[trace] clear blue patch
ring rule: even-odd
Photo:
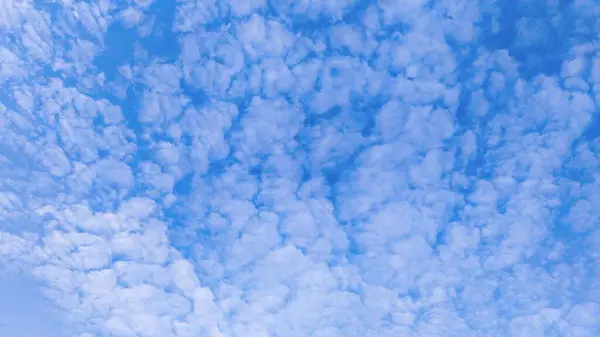
[[[210,98],[205,92],[194,87],[183,80],[180,80],[180,87],[184,95],[190,99],[193,106],[195,107],[199,107],[203,106],[209,102]]]
[[[180,51],[178,36],[172,29],[176,14],[177,1],[158,1],[153,4],[148,15],[153,16],[156,20],[154,25],[152,34],[144,39],[142,44],[148,53],[158,58],[173,62],[178,58]]]
[[[99,70],[105,74],[108,80],[114,79],[118,74],[118,70],[120,67],[129,63],[134,60],[134,54],[135,46],[139,39],[136,30],[132,28],[127,28],[119,22],[111,24],[105,34],[104,44],[106,48],[94,59],[94,64]]]
[[[600,114],[597,110],[596,113],[593,114],[593,118],[586,128],[581,137],[580,140],[588,142],[596,140],[600,135]]]
[[[497,8],[490,14],[484,15],[481,27],[484,33],[483,43],[488,49],[495,50],[506,49],[514,59],[520,63],[520,73],[528,79],[537,75],[554,75],[559,73],[562,62],[571,44],[569,40],[572,32],[572,19],[559,17],[556,12],[543,2],[535,1],[527,3],[508,0],[497,1]],[[567,13],[567,6],[570,1],[561,1],[558,13]]]
[[[189,195],[192,190],[193,185],[194,173],[189,173],[182,178],[176,182],[173,188],[173,193],[178,196],[182,196]]]

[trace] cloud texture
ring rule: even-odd
[[[2,1],[0,10],[0,263],[9,280],[24,278],[31,283],[0,281],[0,296],[19,288],[55,314],[36,336],[287,337],[533,336],[597,337],[600,333],[600,118],[600,5],[591,0],[489,0],[317,1],[250,0]],[[18,320],[31,321],[37,313],[21,309]],[[0,317],[0,336],[14,336],[3,329]]]

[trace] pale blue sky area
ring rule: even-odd
[[[59,314],[57,306],[44,296],[40,290],[39,285],[26,276],[25,277],[14,272],[9,272],[5,270],[0,270],[0,336],[8,336],[31,337],[43,336],[52,337],[64,337],[67,333],[66,322],[63,321]]]

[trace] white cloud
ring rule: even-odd
[[[253,0],[247,1],[233,0],[229,2],[229,8],[234,15],[239,16],[249,15],[250,14],[265,7],[267,3],[265,0]]]
[[[120,13],[121,18],[127,27],[131,27],[139,24],[143,18],[143,14],[137,9],[133,7],[128,7]]]
[[[598,327],[598,323],[597,318],[600,313],[600,306],[596,303],[588,303],[590,302],[576,305],[570,310],[566,318],[569,323],[575,326],[588,327]]]
[[[111,251],[110,247],[105,239],[98,236],[82,233],[62,233],[55,231],[44,238],[44,247],[43,252],[52,263],[74,270],[102,269],[110,263],[111,257]]]
[[[102,159],[98,164],[96,170],[98,177],[104,181],[117,187],[124,188],[130,188],[133,183],[133,178],[130,167],[122,162],[111,159]]]
[[[236,36],[243,45],[245,50],[251,58],[255,58],[267,56],[278,57],[283,57],[288,49],[293,45],[295,38],[293,34],[286,29],[284,25],[278,22],[270,20],[266,20],[262,16],[254,14],[247,20],[239,24],[236,28]]]
[[[216,19],[220,12],[220,9],[215,0],[210,0],[201,2],[191,1],[183,1],[177,8],[176,19],[173,27],[175,31],[185,32],[196,31],[203,25],[211,23]]]

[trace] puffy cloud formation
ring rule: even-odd
[[[30,294],[40,310],[12,310],[11,320],[39,322],[33,315],[54,311],[42,330],[19,330],[0,321],[0,336],[58,336],[263,337],[558,336],[579,337],[600,335],[600,40],[600,5],[592,0],[491,0],[315,1],[214,0],[44,1],[21,0],[0,3],[0,245],[0,263],[5,281],[0,281],[0,311],[9,312],[8,294]]]

